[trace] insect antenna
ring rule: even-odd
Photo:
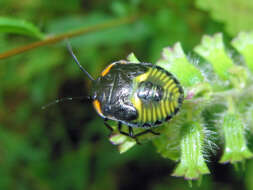
[[[70,44],[68,40],[67,42],[67,48],[69,52],[73,58],[76,63],[79,67],[88,77],[91,81],[94,81],[94,78],[82,67],[74,53]]]
[[[79,97],[68,97],[57,99],[49,103],[44,106],[41,107],[42,110],[47,109],[47,108],[59,103],[67,101],[78,100],[91,100],[91,97],[89,96],[81,96]]]

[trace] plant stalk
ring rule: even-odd
[[[47,37],[46,39],[28,44],[20,47],[9,50],[1,54],[0,55],[0,60],[3,59],[28,51],[39,47],[51,44],[53,44],[66,39],[76,37],[85,34],[102,30],[114,27],[125,24],[130,23],[136,20],[137,17],[135,16],[131,16],[133,17],[125,17],[120,19],[116,19],[108,22],[92,26],[87,28],[88,27],[80,28],[80,29],[61,34],[59,35]]]

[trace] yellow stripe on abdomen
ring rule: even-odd
[[[167,116],[165,108],[165,101],[163,100],[161,101],[161,105],[162,117],[164,118],[168,117]]]
[[[178,107],[180,106],[181,102],[179,104],[179,99],[182,94],[180,90],[180,87],[177,81],[173,77],[160,69],[155,67],[150,67],[148,71],[134,78],[133,85],[133,93],[131,96],[131,101],[138,112],[138,117],[135,121],[141,124],[148,123],[152,125],[159,121],[164,122],[169,116],[173,116]],[[149,93],[162,93],[160,100],[155,99],[151,99],[139,98],[137,94],[140,82],[145,82],[143,81],[152,83],[153,85]],[[159,90],[162,89],[162,92],[156,90]]]

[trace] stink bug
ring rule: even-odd
[[[95,109],[100,116],[104,119],[104,123],[107,128],[113,131],[112,127],[107,122],[107,120],[113,120],[118,122],[118,129],[120,133],[133,138],[137,141],[136,137],[146,133],[151,133],[157,135],[160,133],[153,132],[151,129],[160,125],[164,122],[169,121],[179,110],[182,104],[184,95],[183,89],[177,79],[170,73],[161,67],[148,63],[135,63],[124,61],[120,61],[112,63],[104,69],[99,77],[96,80],[80,65],[69,44],[68,49],[77,64],[80,68],[88,77],[92,82],[92,91],[89,98],[92,102]],[[133,127],[143,128],[146,130],[135,135],[133,132]],[[127,133],[121,130],[123,124],[128,126],[129,132]]]

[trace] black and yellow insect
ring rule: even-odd
[[[155,134],[158,134],[151,130],[152,128],[162,124],[163,122],[168,121],[178,112],[182,104],[184,96],[183,88],[181,86],[179,82],[173,75],[162,68],[149,63],[135,63],[124,61],[115,62],[106,67],[99,78],[95,80],[90,75],[79,63],[72,51],[70,47],[69,48],[70,52],[78,65],[92,81],[92,90],[90,98],[96,111],[105,120],[105,124],[112,132],[112,129],[106,121],[109,120],[113,120],[118,122],[118,126],[120,133],[135,138],[138,136],[148,132]],[[137,134],[133,134],[133,127],[144,128],[147,130]],[[124,132],[120,129],[123,124],[129,127],[129,133]]]

